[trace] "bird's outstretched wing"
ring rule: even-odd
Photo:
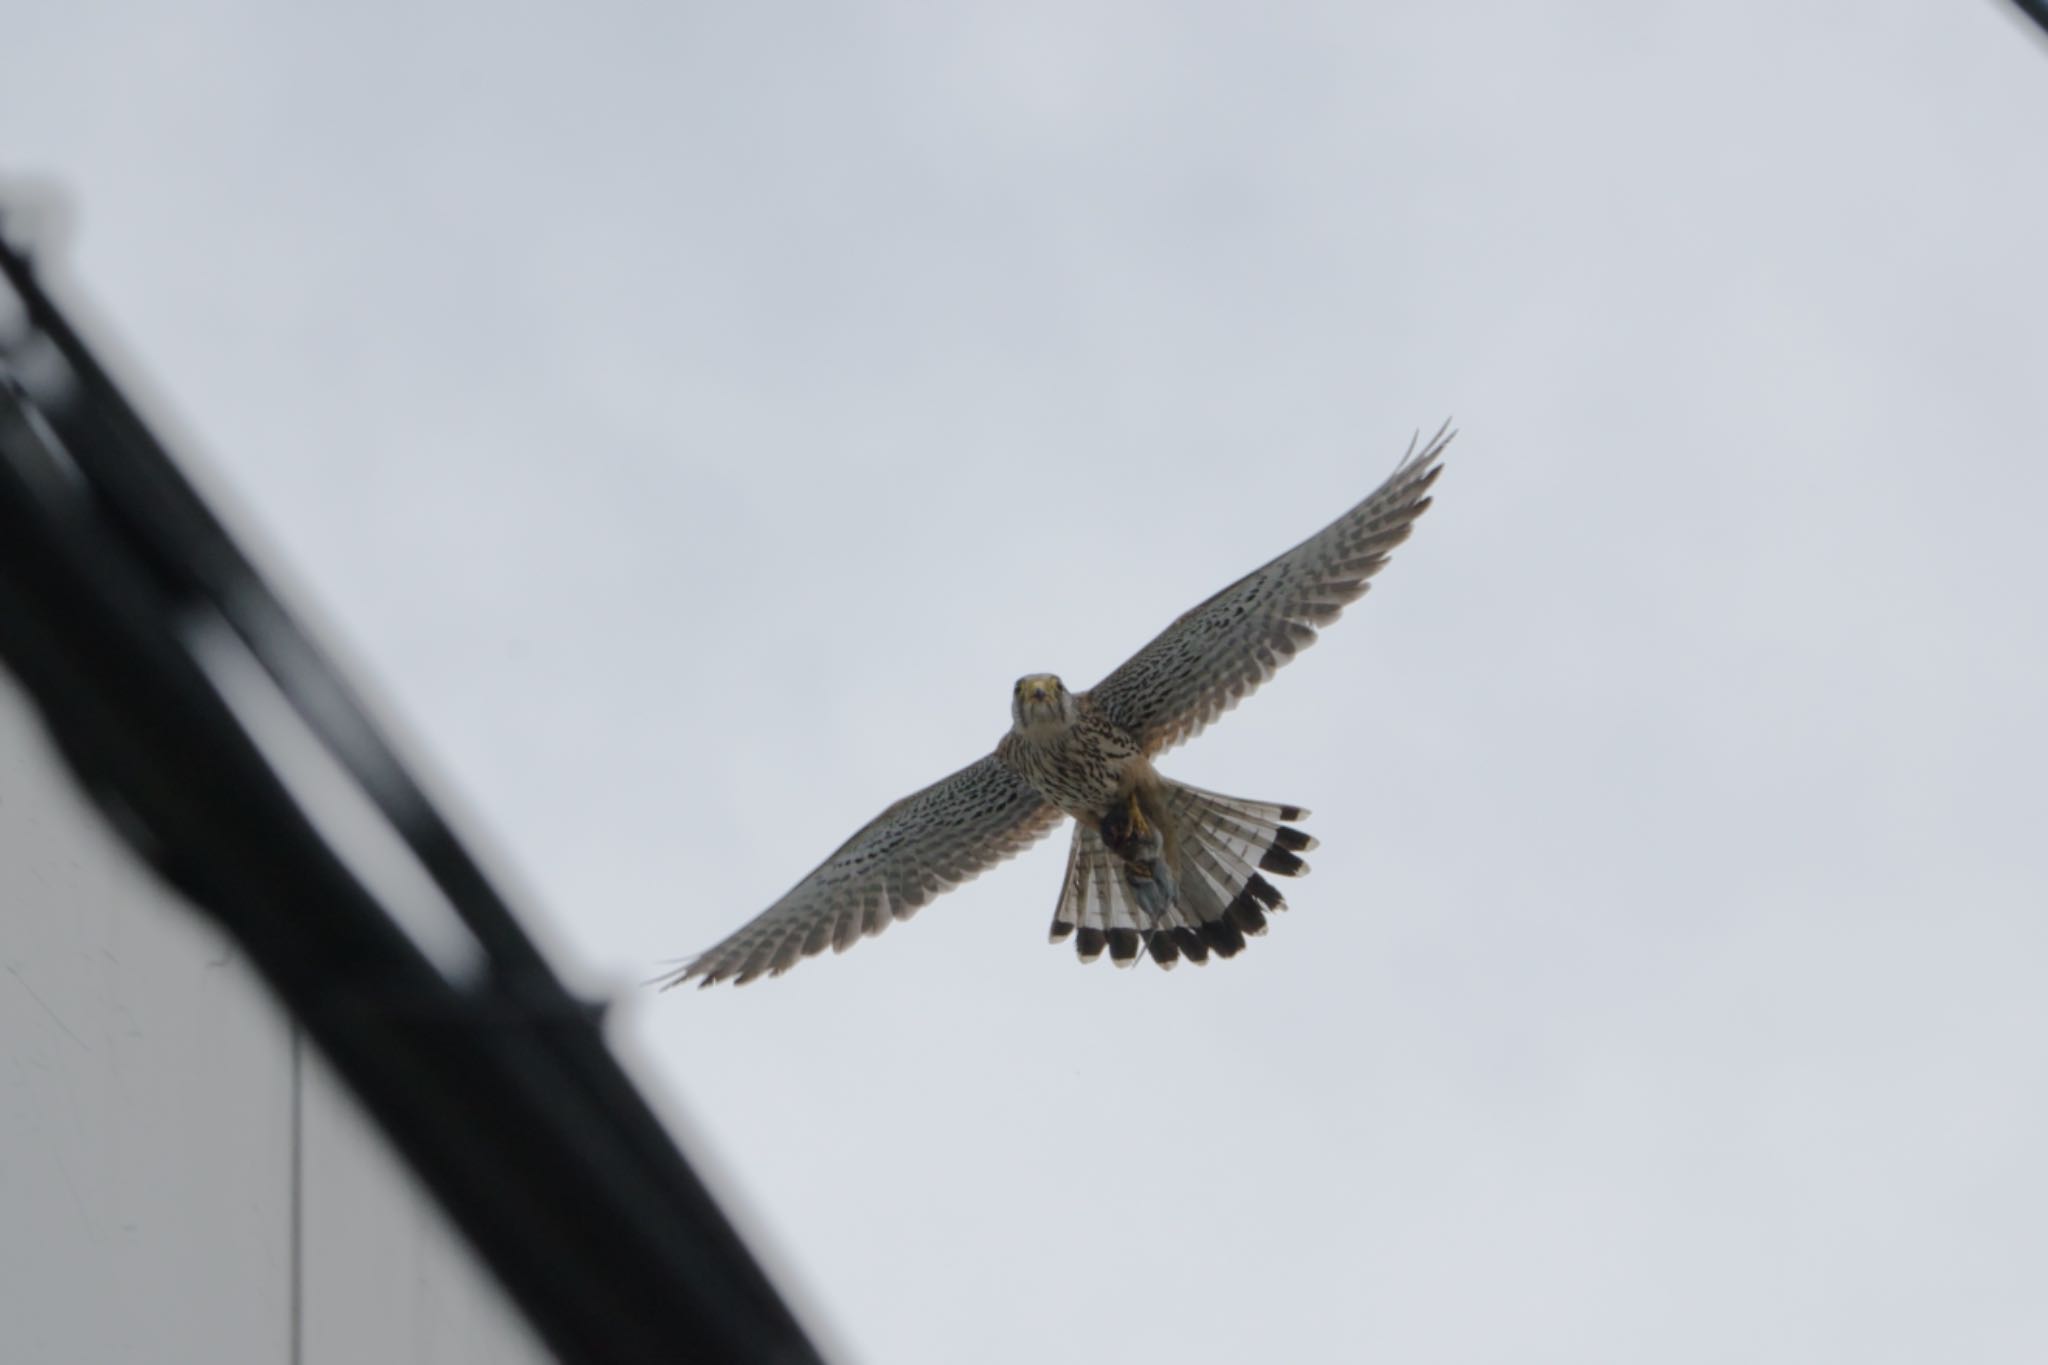
[[[893,919],[906,919],[925,903],[1029,846],[1050,831],[1063,815],[991,755],[888,807],[766,911],[662,981],[665,989],[699,977],[703,986],[732,977],[742,984],[765,974],[781,974],[803,956],[816,955],[828,946],[842,951],[863,935],[877,934]]]
[[[1190,610],[1091,691],[1092,702],[1155,753],[1193,737],[1263,683],[1365,591],[1396,545],[1407,539],[1415,519],[1431,504],[1427,492],[1439,474],[1442,454],[1453,434],[1448,425],[1418,452],[1413,445],[1391,476],[1365,500],[1323,530]]]

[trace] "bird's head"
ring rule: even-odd
[[[1015,728],[1019,731],[1045,726],[1063,726],[1072,724],[1077,717],[1076,703],[1058,676],[1051,674],[1032,674],[1019,679],[1014,686],[1012,710]]]

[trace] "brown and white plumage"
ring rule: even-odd
[[[1080,960],[1092,963],[1106,950],[1117,965],[1129,965],[1143,949],[1166,968],[1183,957],[1201,965],[1211,954],[1228,959],[1244,948],[1247,937],[1264,934],[1267,914],[1287,908],[1281,894],[1260,872],[1297,877],[1308,870],[1299,854],[1317,847],[1316,839],[1282,822],[1306,818],[1302,808],[1225,797],[1177,783],[1167,783],[1167,807],[1182,850],[1177,897],[1156,921],[1145,913],[1120,871],[1119,862],[1094,824],[1078,823],[1050,936],[1055,944],[1074,934]]]
[[[829,946],[841,952],[863,935],[877,934],[894,919],[907,919],[925,903],[1028,847],[1049,833],[1064,816],[991,754],[889,807],[852,837],[775,904],[712,949],[696,958],[668,984],[701,975],[707,984],[730,976],[742,984],[766,973],[780,974],[799,959]]]
[[[1235,955],[1285,902],[1262,872],[1295,877],[1308,869],[1299,856],[1316,842],[1291,824],[1306,814],[1297,807],[1225,797],[1164,779],[1151,767],[1152,756],[1197,734],[1269,678],[1360,596],[1426,507],[1451,433],[1447,427],[1418,452],[1414,447],[1379,489],[1327,527],[1186,613],[1088,693],[1072,694],[1051,674],[1026,676],[1013,689],[1013,725],[992,754],[889,807],[767,910],[663,981],[745,981],[781,971],[829,946],[840,951],[1033,843],[1069,814],[1078,824],[1052,932],[1056,942],[1073,934],[1084,962],[1105,952],[1123,966],[1145,951],[1163,965]]]
[[[1441,470],[1440,457],[1452,434],[1447,426],[1419,454],[1413,447],[1396,470],[1371,496],[1315,535],[1192,608],[1090,692],[1096,705],[1144,743],[1146,754],[1155,754],[1194,736],[1262,684],[1340,615],[1343,607],[1363,595],[1393,549],[1407,539]]]

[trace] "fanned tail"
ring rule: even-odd
[[[1124,864],[1092,822],[1077,821],[1063,889],[1050,932],[1053,943],[1074,935],[1081,960],[1095,961],[1106,949],[1117,966],[1131,965],[1143,950],[1168,969],[1183,957],[1204,964],[1211,954],[1230,958],[1243,949],[1247,937],[1264,933],[1267,914],[1286,908],[1282,895],[1260,872],[1293,877],[1309,870],[1300,854],[1315,848],[1317,840],[1289,824],[1308,815],[1299,807],[1227,797],[1169,781],[1162,786],[1167,855],[1173,867],[1173,894],[1162,913],[1154,913],[1138,894],[1147,880],[1141,875],[1135,889]]]
[[[1138,954],[1144,931],[1152,919],[1144,913],[1125,877],[1122,861],[1110,852],[1094,823],[1077,820],[1061,897],[1052,926],[1051,939],[1055,944],[1074,934],[1080,960],[1092,963],[1107,949],[1118,966],[1130,966]]]

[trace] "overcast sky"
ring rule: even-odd
[[[0,67],[0,170],[56,182],[73,205],[73,273],[260,556],[351,658],[579,984],[621,997],[617,1032],[829,1347],[866,1361],[2039,1361],[2048,1347],[2048,855],[2043,836],[2048,367],[2048,46],[2001,4],[585,6],[573,23],[527,6],[44,5],[11,17]],[[1272,932],[1230,964],[1120,973],[1045,945],[1064,835],[853,950],[743,990],[651,996],[632,983],[736,928],[886,803],[988,750],[1024,671],[1089,685],[1180,611],[1341,512],[1449,415],[1462,429],[1433,509],[1364,602],[1258,697],[1162,767],[1205,788],[1308,805],[1323,845]]]

